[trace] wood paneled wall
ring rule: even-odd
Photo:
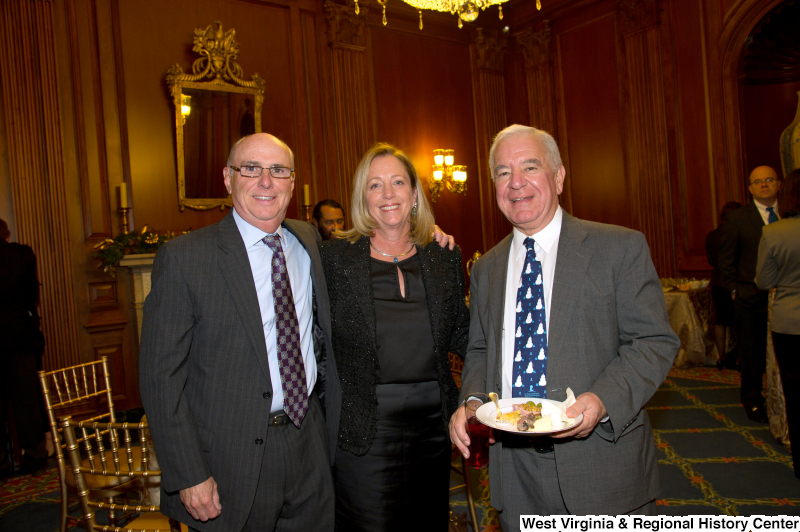
[[[73,196],[68,189],[64,168],[64,148],[62,140],[57,62],[56,24],[55,3],[44,1],[10,0],[0,6],[0,33],[3,39],[0,48],[0,63],[5,124],[18,241],[30,245],[37,257],[38,277],[40,281],[42,326],[47,342],[46,351],[48,361],[61,366],[76,363],[79,358],[78,337],[78,320],[72,278],[72,266],[67,209],[69,199]]]
[[[343,1],[305,0],[8,0],[2,4],[2,125],[19,240],[32,245],[39,256],[49,367],[111,355],[124,408],[137,403],[137,351],[127,276],[113,277],[97,269],[92,247],[120,229],[115,187],[127,186],[132,196],[132,223],[169,231],[196,229],[219,220],[226,212],[178,210],[172,104],[164,81],[167,69],[176,62],[186,70],[195,58],[190,46],[194,30],[221,21],[225,28],[235,28],[245,77],[257,72],[268,82],[262,129],[283,138],[296,152],[297,191],[310,184],[313,202],[331,196],[349,208],[352,172],[365,150],[376,139],[395,143],[410,155],[426,189],[435,148],[454,148],[457,164],[467,164],[469,177],[466,196],[444,191],[433,207],[440,225],[455,236],[466,258],[476,250],[487,251],[511,228],[497,208],[487,158],[493,134],[512,122],[530,123],[553,133],[561,148],[568,179],[561,204],[577,217],[632,227],[644,231],[661,275],[708,275],[703,238],[715,226],[717,209],[729,199],[745,200],[744,177],[756,146],[745,139],[758,139],[764,113],[741,105],[771,89],[741,88],[738,78],[739,60],[749,32],[781,0],[547,0],[539,13],[530,1],[509,4],[502,23],[485,14],[459,31],[452,16],[425,13],[425,29],[419,31],[416,12],[395,1],[387,5],[389,25],[383,26],[379,7],[364,1],[358,17]],[[300,216],[302,194],[295,194],[287,216]],[[30,172],[31,164],[47,172]]]

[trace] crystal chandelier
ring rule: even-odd
[[[488,7],[494,5],[498,5],[499,15],[499,19],[503,19],[502,4],[509,0],[401,0],[417,9],[419,13],[419,29],[423,30],[422,15],[422,10],[426,9],[449,13],[458,15],[458,27],[463,28],[463,22],[471,22],[477,19],[480,10],[484,10]],[[383,11],[383,15],[382,19],[383,25],[387,25],[386,12],[386,4],[388,0],[376,0],[382,7]],[[358,0],[355,0],[355,13],[358,14],[359,10]],[[541,0],[536,0],[536,4],[537,10],[541,10]]]

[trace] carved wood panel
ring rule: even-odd
[[[626,170],[631,193],[631,226],[645,233],[656,268],[661,277],[672,277],[676,274],[668,161],[663,82],[661,67],[658,15],[658,2],[654,0],[635,2],[618,0],[618,24],[622,31],[624,92],[626,104],[623,108],[625,124]]]
[[[333,92],[335,142],[337,149],[336,171],[340,177],[342,198],[341,202],[347,213],[351,212],[352,177],[361,158],[375,140],[375,127],[373,115],[373,101],[370,70],[367,50],[366,17],[367,9],[362,7],[358,16],[351,7],[336,4],[327,0],[324,5],[327,28],[328,42],[331,49]]]
[[[508,38],[505,34],[497,32],[487,32],[477,29],[473,35],[473,89],[475,96],[476,135],[479,163],[484,170],[480,175],[480,194],[484,250],[489,250],[511,231],[511,226],[497,206],[491,172],[488,168],[488,155],[494,136],[509,125],[506,112],[504,64]]]
[[[515,36],[524,57],[526,84],[528,99],[529,125],[548,132],[558,140],[555,122],[555,112],[553,96],[552,60],[551,43],[552,39],[550,26],[548,21],[543,28],[536,30],[529,28]]]
[[[589,220],[631,227],[631,196],[625,170],[622,107],[618,49],[613,11],[602,16],[568,27],[556,33],[555,79],[559,144],[567,173],[565,185],[565,207],[575,216]]]

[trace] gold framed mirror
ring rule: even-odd
[[[166,79],[175,109],[176,147],[179,207],[182,212],[186,207],[198,210],[231,207],[232,202],[222,180],[222,170],[226,165],[230,147],[241,137],[261,131],[261,118],[265,88],[264,80],[254,73],[249,81],[242,80],[243,70],[235,61],[239,57],[234,28],[223,33],[222,23],[218,21],[216,30],[211,24],[205,29],[195,29],[193,50],[201,56],[192,64],[192,73],[185,73],[177,63],[168,70]]]

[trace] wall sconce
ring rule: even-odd
[[[429,187],[432,201],[435,202],[440,195],[443,184],[453,193],[458,193],[465,194],[467,188],[466,185],[467,174],[465,165],[454,165],[454,150],[450,149],[436,149],[434,152],[434,165],[432,165],[432,172]]]
[[[183,94],[181,97],[181,112],[183,123],[185,124],[186,117],[191,114],[191,95]]]

